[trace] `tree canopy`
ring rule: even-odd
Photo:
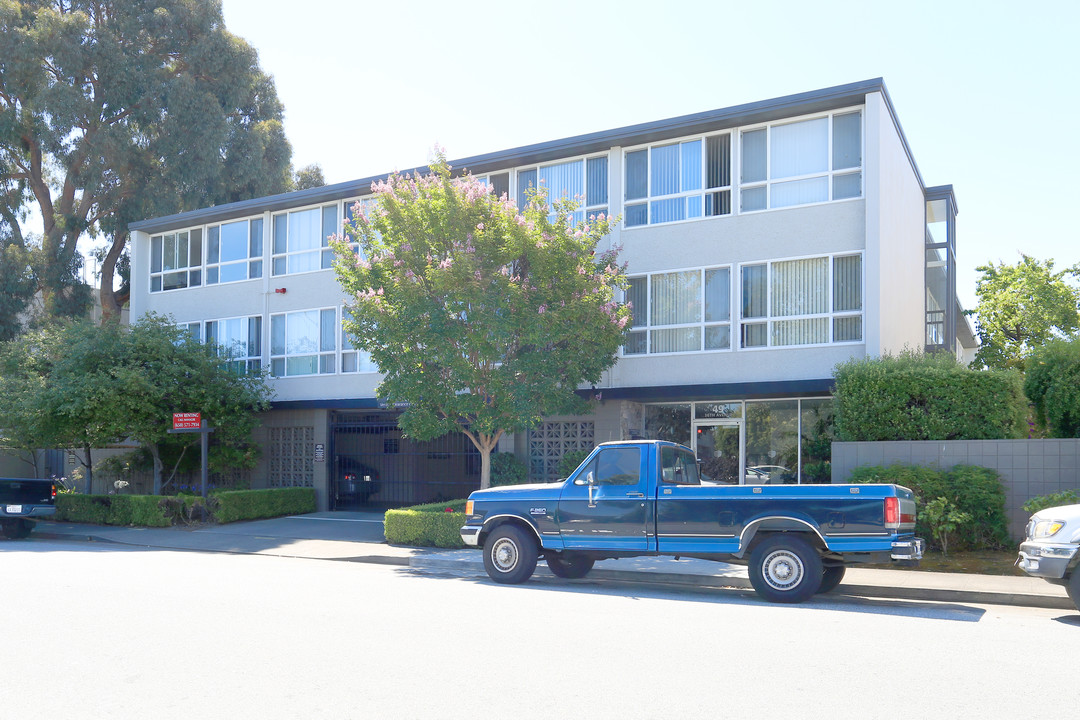
[[[32,266],[46,315],[79,315],[86,307],[87,292],[73,269],[78,258],[78,238],[100,232],[112,239],[101,269],[101,299],[105,318],[115,318],[126,297],[113,292],[115,266],[125,251],[130,221],[283,191],[289,187],[291,150],[282,130],[282,109],[272,79],[260,69],[255,50],[225,29],[219,0],[0,0],[0,216],[9,222],[24,218],[27,201],[35,204],[45,226]],[[19,246],[30,247],[25,238],[16,238]]]
[[[85,321],[53,326],[24,334],[15,340],[0,345],[0,422],[8,446],[27,451],[44,448],[80,448],[89,484],[92,480],[90,451],[127,438],[146,448],[154,460],[155,493],[162,489],[162,448],[196,444],[197,435],[169,435],[173,412],[199,412],[215,430],[210,461],[215,467],[252,461],[247,445],[259,412],[267,409],[270,392],[263,375],[232,372],[225,361],[228,349],[198,342],[164,316],[148,315],[126,329],[112,324],[98,328]]]
[[[1027,359],[1035,349],[1056,338],[1072,338],[1080,327],[1080,289],[1067,281],[1080,277],[1080,268],[1075,266],[1054,272],[1054,260],[1040,261],[1023,254],[1019,263],[1012,265],[990,263],[976,269],[983,274],[976,284],[978,303],[975,310],[977,331],[981,344],[974,362],[981,367],[1025,369]]]
[[[337,276],[350,299],[345,327],[358,347],[368,351],[384,376],[377,393],[388,402],[407,404],[398,423],[406,433],[423,441],[455,430],[467,434],[482,458],[481,487],[489,486],[490,454],[503,432],[525,429],[548,415],[579,412],[588,406],[574,391],[583,383],[595,383],[614,362],[630,318],[630,309],[616,301],[615,290],[624,284],[624,268],[617,264],[617,250],[595,253],[599,242],[610,230],[610,220],[601,216],[574,223],[574,201],[561,199],[549,206],[543,191],[531,193],[527,207],[521,213],[511,199],[495,196],[486,184],[468,175],[455,179],[440,152],[427,176],[394,175],[374,185],[375,202],[355,209],[344,239],[335,243]]]
[[[1052,437],[1065,438],[1080,437],[1080,338],[1069,341],[1055,340],[1035,350],[1028,359],[1026,368],[1024,390],[1034,407],[1036,419],[1041,426],[1048,429]]]

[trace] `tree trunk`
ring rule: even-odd
[[[128,293],[117,293],[114,289],[115,270],[128,238],[127,232],[117,231],[114,236],[113,242],[102,263],[99,295],[102,310],[101,325],[114,324],[119,322],[123,305],[128,299]]]
[[[86,470],[86,494],[88,495],[92,494],[92,484],[93,480],[92,461],[91,449],[88,445],[84,447],[86,461],[83,464]]]
[[[148,446],[153,460],[153,495],[160,495],[162,487],[162,473],[163,465],[156,442]]]
[[[474,433],[468,430],[463,430],[464,434],[468,437],[480,453],[481,459],[481,471],[480,488],[483,489],[490,487],[491,455],[504,431],[500,430],[490,435],[486,434]]]

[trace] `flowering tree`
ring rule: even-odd
[[[465,433],[481,453],[481,488],[490,485],[490,454],[502,434],[531,427],[547,415],[584,412],[587,403],[574,392],[583,383],[595,383],[614,362],[630,318],[630,308],[615,301],[615,289],[624,285],[625,268],[617,263],[617,250],[595,254],[598,242],[608,233],[612,222],[602,215],[573,223],[574,201],[562,198],[549,207],[544,191],[530,193],[527,207],[521,213],[511,199],[495,196],[486,184],[468,175],[454,179],[442,153],[438,151],[429,175],[395,175],[373,185],[374,202],[356,208],[343,237],[335,242],[337,276],[351,301],[345,327],[358,346],[369,352],[384,376],[378,392],[386,401],[407,404],[399,422],[405,433],[423,441],[455,430]]]

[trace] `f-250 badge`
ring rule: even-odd
[[[533,507],[529,509],[531,515],[547,515],[546,507]]]

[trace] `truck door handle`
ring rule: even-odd
[[[627,491],[626,496],[632,498],[642,498],[644,497],[644,493],[640,492],[628,492]]]

